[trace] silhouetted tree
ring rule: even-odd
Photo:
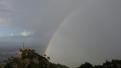
[[[83,64],[79,67],[77,68],[93,68],[93,67],[90,63],[86,62],[87,63]]]

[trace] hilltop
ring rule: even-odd
[[[28,48],[21,48],[19,49],[18,49],[15,56],[8,58],[8,61],[7,59],[5,66],[4,64],[3,68],[68,68],[68,67],[64,65],[51,63],[49,60],[51,59],[45,55],[44,56],[40,55],[37,53],[36,52],[34,49]]]

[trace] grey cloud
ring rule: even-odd
[[[93,64],[100,64],[105,60],[117,59],[121,59],[120,51],[121,47],[120,48],[121,33],[120,28],[121,30],[121,19],[120,21],[121,15],[121,4],[120,6],[121,1],[119,0],[113,1],[115,0],[84,0],[86,1],[82,3],[84,4],[80,4],[79,8],[75,12],[75,14],[71,16],[64,21],[65,24],[61,26],[60,30],[57,31],[56,36],[56,38],[54,35],[54,40],[52,41],[47,53],[51,56],[54,57],[53,61],[59,63],[68,64],[66,65],[72,66],[79,65],[87,61],[91,62]],[[65,62],[60,62],[63,61]]]
[[[56,57],[55,60],[57,62],[64,60],[64,62],[60,62],[60,63],[64,63],[68,65],[73,66],[78,65],[86,61],[89,61],[93,63],[93,64],[97,63],[101,63],[103,60],[113,58],[119,58],[120,56],[120,45],[121,35],[120,37],[121,31],[120,32],[121,26],[121,19],[120,21],[121,15],[121,10],[120,6],[121,1],[119,0],[69,0],[5,0],[6,3],[1,5],[6,5],[5,9],[14,11],[9,13],[13,15],[7,16],[9,20],[5,22],[7,26],[2,26],[2,28],[11,27],[17,28],[20,29],[34,32],[34,33],[31,37],[27,38],[26,39],[27,44],[34,43],[33,45],[35,46],[39,46],[40,44],[40,49],[44,50],[46,46],[53,35],[56,31],[58,29],[60,29],[57,34],[56,41],[57,42],[53,42],[53,44],[52,48],[49,48],[50,52],[48,55],[52,56],[52,55]],[[11,40],[15,40],[23,42],[23,41],[24,40],[19,37],[9,37],[5,38],[2,38],[3,41],[7,39],[7,41]],[[64,21],[65,23],[61,28],[59,27],[61,23],[63,23]],[[0,12],[3,16],[7,14],[8,13],[2,13],[2,11],[0,11]],[[73,57],[77,57],[74,60]],[[10,7],[6,6],[10,5]],[[0,9],[4,9],[2,8],[0,7]],[[97,60],[95,61],[92,60]]]

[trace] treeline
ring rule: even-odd
[[[81,65],[79,65],[81,66],[76,68],[121,68],[121,60],[113,60],[111,61],[107,61],[101,65],[97,65],[93,66],[93,65],[87,62]]]
[[[53,63],[49,61],[50,59],[51,58],[45,55],[43,55],[43,56],[38,54],[37,52],[36,54],[36,51],[30,48],[21,48],[19,49],[18,49],[15,56],[9,58],[4,62],[6,63],[1,63],[0,66],[0,68],[70,68],[64,65],[58,64]],[[121,60],[113,60],[111,61],[107,61],[101,65],[93,65],[87,62],[83,64],[82,64],[78,67],[75,68],[121,68]]]

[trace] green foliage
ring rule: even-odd
[[[5,66],[2,64],[0,64],[0,68],[3,68]]]
[[[31,49],[27,49],[23,48],[24,49],[19,49],[19,50],[15,57],[10,57],[7,62],[4,68],[60,68],[63,66],[61,65],[57,65],[50,62],[49,63],[50,57],[44,56],[42,56],[36,53],[35,50]],[[68,67],[64,67],[62,68],[66,68]]]
[[[0,68],[69,68],[67,66],[59,64],[55,64],[50,62],[49,63],[50,57],[45,56],[47,55],[42,56],[38,54],[37,54],[35,50],[31,49],[21,48],[23,49],[19,49],[16,55],[13,57],[8,58],[6,62],[4,63],[6,64],[0,64]],[[104,65],[96,65],[94,66],[87,62],[83,64],[76,68],[121,68],[121,60],[113,60],[111,61],[107,61],[104,63],[102,64]]]

